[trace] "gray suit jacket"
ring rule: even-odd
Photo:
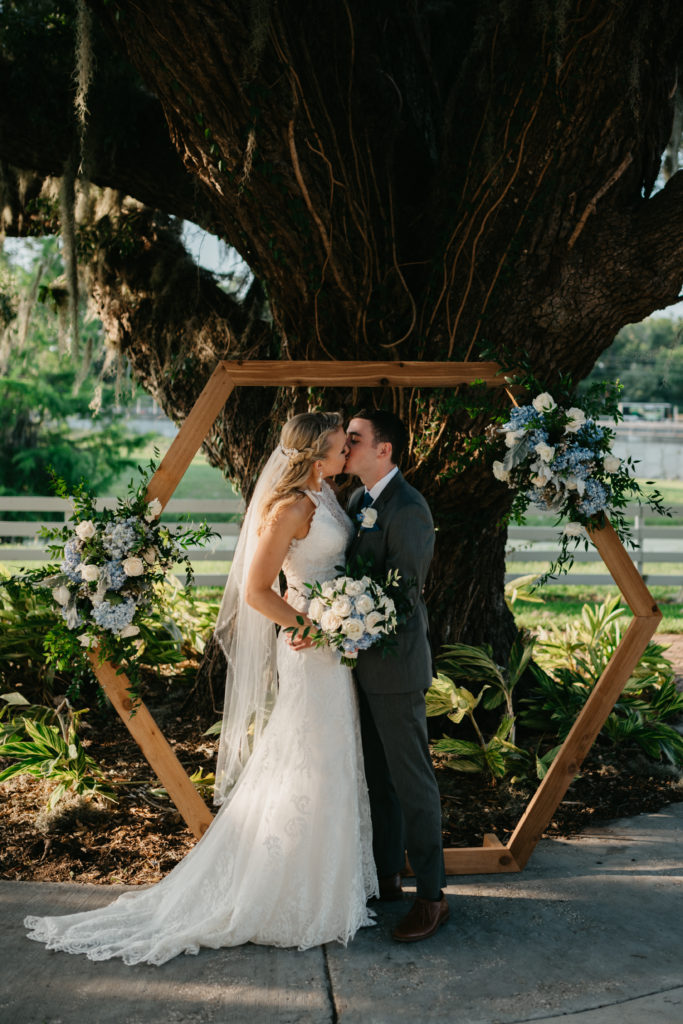
[[[347,560],[352,563],[356,556],[372,563],[373,572],[383,574],[394,568],[398,569],[403,580],[414,579],[415,583],[409,593],[413,612],[396,633],[397,644],[384,655],[375,648],[359,652],[356,671],[360,685],[367,693],[394,693],[426,690],[432,683],[432,663],[427,614],[422,593],[434,546],[434,526],[428,504],[419,492],[407,483],[399,471],[381,493],[373,507],[378,511],[374,529],[357,529],[347,553]],[[358,488],[349,499],[348,512],[355,524],[365,488]]]

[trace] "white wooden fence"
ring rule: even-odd
[[[244,506],[238,499],[171,499],[164,510],[163,521],[169,525],[186,520],[180,518],[189,514],[197,519],[220,517],[210,525],[220,536],[206,547],[192,551],[192,563],[211,562],[225,567],[222,572],[196,573],[195,586],[221,586],[224,582],[239,530],[239,518]],[[641,573],[651,585],[683,585],[683,508],[675,507],[673,519],[660,521],[657,525],[645,525],[642,511],[636,506],[633,510],[634,525],[631,533],[640,546],[629,552]],[[69,503],[63,499],[51,497],[0,497],[0,516],[4,512],[60,513],[56,522],[0,519],[0,562],[13,571],[32,561],[45,560],[46,549],[37,534],[41,526],[54,526],[68,519],[71,511]],[[561,528],[535,525],[522,527],[512,526],[509,531],[506,581],[528,572],[522,569],[515,571],[515,563],[548,563],[556,556]],[[609,574],[574,571],[569,576],[561,577],[557,582],[595,585],[610,582]],[[590,545],[588,552],[579,547],[575,554],[575,563],[600,563],[600,556]],[[671,564],[672,572],[648,573],[648,565]],[[116,498],[103,498],[98,503],[99,507],[116,506]],[[23,538],[17,546],[3,543],[3,538]]]

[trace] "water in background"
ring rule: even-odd
[[[618,425],[615,442],[613,446],[614,454],[623,459],[629,456],[639,463],[635,470],[639,478],[656,478],[674,480],[683,480],[683,421],[672,424],[657,423],[649,424],[640,424],[624,423]]]

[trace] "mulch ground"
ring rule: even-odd
[[[112,780],[121,783],[117,804],[88,800],[64,801],[49,815],[44,808],[52,785],[21,776],[0,786],[0,878],[17,880],[73,881],[102,883],[147,883],[159,880],[183,858],[195,841],[172,804],[159,789],[158,781],[120,720],[113,713],[98,720],[90,715],[86,749]],[[683,801],[683,785],[679,771],[649,762],[635,750],[614,751],[608,746],[595,745],[549,825],[546,836],[573,836],[588,827],[644,812],[654,812],[672,802]],[[481,845],[485,833],[493,832],[506,843],[538,784],[530,782],[493,784],[479,775],[463,775],[437,763],[437,775],[442,796],[445,846]],[[158,707],[148,698],[152,712],[187,770],[213,771],[216,743],[202,735],[201,725],[182,709],[180,695]],[[668,653],[683,678],[683,636]]]

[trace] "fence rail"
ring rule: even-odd
[[[226,566],[223,572],[199,573],[195,575],[195,586],[221,586],[224,582],[239,531],[239,518],[244,509],[240,499],[170,499],[161,518],[166,524],[187,523],[186,516],[216,519],[210,526],[220,535],[209,547],[191,550],[192,562],[209,562]],[[71,513],[70,503],[64,499],[51,497],[14,497],[0,496],[0,517],[3,512],[60,513],[60,518],[51,522],[0,519],[0,562],[18,567],[32,561],[46,560],[47,551],[37,535],[41,526],[53,527],[67,521]],[[683,525],[646,525],[642,510],[635,505],[631,511],[633,522],[632,534],[639,547],[628,551],[639,571],[651,585],[683,585]],[[516,563],[549,563],[557,556],[561,527],[532,525],[509,527],[506,582],[528,572],[514,569]],[[611,582],[608,573],[573,572],[554,582],[596,585]],[[588,551],[580,550],[575,551],[575,563],[601,563],[599,553],[591,546]],[[675,565],[675,571],[648,573],[648,565]],[[98,508],[117,506],[117,498],[102,498],[97,501]],[[683,505],[673,509],[674,515],[672,523],[683,522]],[[15,546],[5,546],[2,538],[21,538],[26,540]],[[652,546],[651,541],[665,541],[666,545]]]

